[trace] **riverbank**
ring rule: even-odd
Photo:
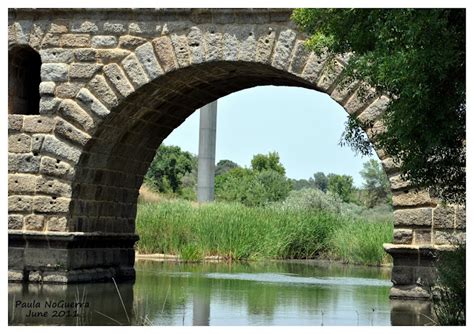
[[[164,201],[159,203],[142,203],[138,205],[137,224],[137,233],[141,236],[136,248],[139,254],[148,254],[159,253],[177,256],[184,261],[198,261],[208,257],[220,257],[229,261],[242,260],[291,259],[316,259],[335,260],[347,263],[369,265],[380,265],[389,263],[390,259],[383,249],[382,244],[391,241],[393,225],[389,220],[370,221],[366,219],[350,217],[314,210],[291,210],[272,207],[247,207],[239,204],[215,203],[197,206],[189,201]]]

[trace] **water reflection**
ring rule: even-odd
[[[106,283],[71,285],[33,285],[9,284],[9,324],[16,325],[62,324],[67,325],[194,325],[200,326],[215,325],[397,325],[429,325],[432,312],[430,303],[395,301],[388,300],[390,270],[386,269],[336,265],[314,262],[286,262],[223,264],[212,263],[200,264],[184,264],[164,262],[141,261],[136,263],[137,277],[135,285]]]

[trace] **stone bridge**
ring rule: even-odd
[[[370,138],[384,127],[379,120],[387,105],[388,97],[376,95],[373,90],[361,90],[363,83],[355,82],[348,86],[341,85],[340,74],[346,60],[345,56],[329,61],[304,49],[304,36],[289,19],[292,10],[275,9],[10,9],[8,34],[9,70],[8,110],[9,136],[8,179],[9,281],[18,281],[63,283],[115,279],[134,279],[134,245],[138,238],[135,232],[138,190],[157,148],[167,136],[198,108],[235,91],[261,85],[298,86],[326,93],[349,113],[364,121],[371,121],[373,126],[365,130]],[[391,298],[429,298],[434,277],[433,260],[440,249],[465,236],[465,209],[441,205],[426,192],[416,192],[400,178],[397,166],[389,156],[378,149],[378,155],[391,182],[395,220],[393,243],[384,245],[386,250],[394,259]]]

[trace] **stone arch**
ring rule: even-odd
[[[128,10],[94,10],[93,15],[85,9],[46,10],[10,10],[9,45],[29,45],[40,52],[41,59],[40,116],[9,115],[9,280],[19,280],[63,282],[101,280],[114,276],[118,279],[134,278],[134,223],[139,185],[156,149],[164,138],[196,109],[217,98],[238,90],[259,85],[284,85],[304,87],[324,92],[362,121],[371,121],[372,127],[365,129],[370,138],[384,127],[380,119],[390,99],[379,95],[359,82],[343,85],[339,76],[347,60],[344,55],[330,61],[307,50],[304,46],[304,35],[289,22],[289,10]],[[441,237],[456,226],[463,228],[463,210],[439,208],[427,192],[413,193],[408,182],[402,181],[393,160],[378,149],[384,168],[389,176],[394,197],[396,228],[394,232],[394,243],[385,248],[395,257],[393,280],[402,290],[392,292],[392,296],[408,295],[426,297],[424,288],[420,291],[416,282],[420,276],[429,284],[432,280],[430,262],[437,245],[447,244]],[[435,223],[440,229],[436,240]],[[50,20],[51,11],[57,19]]]
[[[13,114],[34,115],[39,113],[39,104],[40,98],[39,93],[41,60],[40,55],[32,47],[25,45],[15,45],[8,50],[8,113]]]

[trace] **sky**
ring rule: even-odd
[[[361,186],[363,181],[359,173],[364,162],[370,158],[357,156],[349,147],[341,147],[339,143],[347,116],[346,111],[326,94],[303,88],[289,87],[261,86],[236,92],[219,99],[217,105],[216,163],[223,159],[229,159],[243,166],[250,166],[250,161],[255,154],[275,151],[279,153],[280,160],[286,169],[287,176],[296,179],[307,179],[317,172],[344,174],[353,176],[355,186]],[[192,114],[181,126],[173,131],[163,142],[167,145],[176,145],[194,154],[198,154],[199,122],[199,111]],[[378,159],[374,153],[372,158]]]

